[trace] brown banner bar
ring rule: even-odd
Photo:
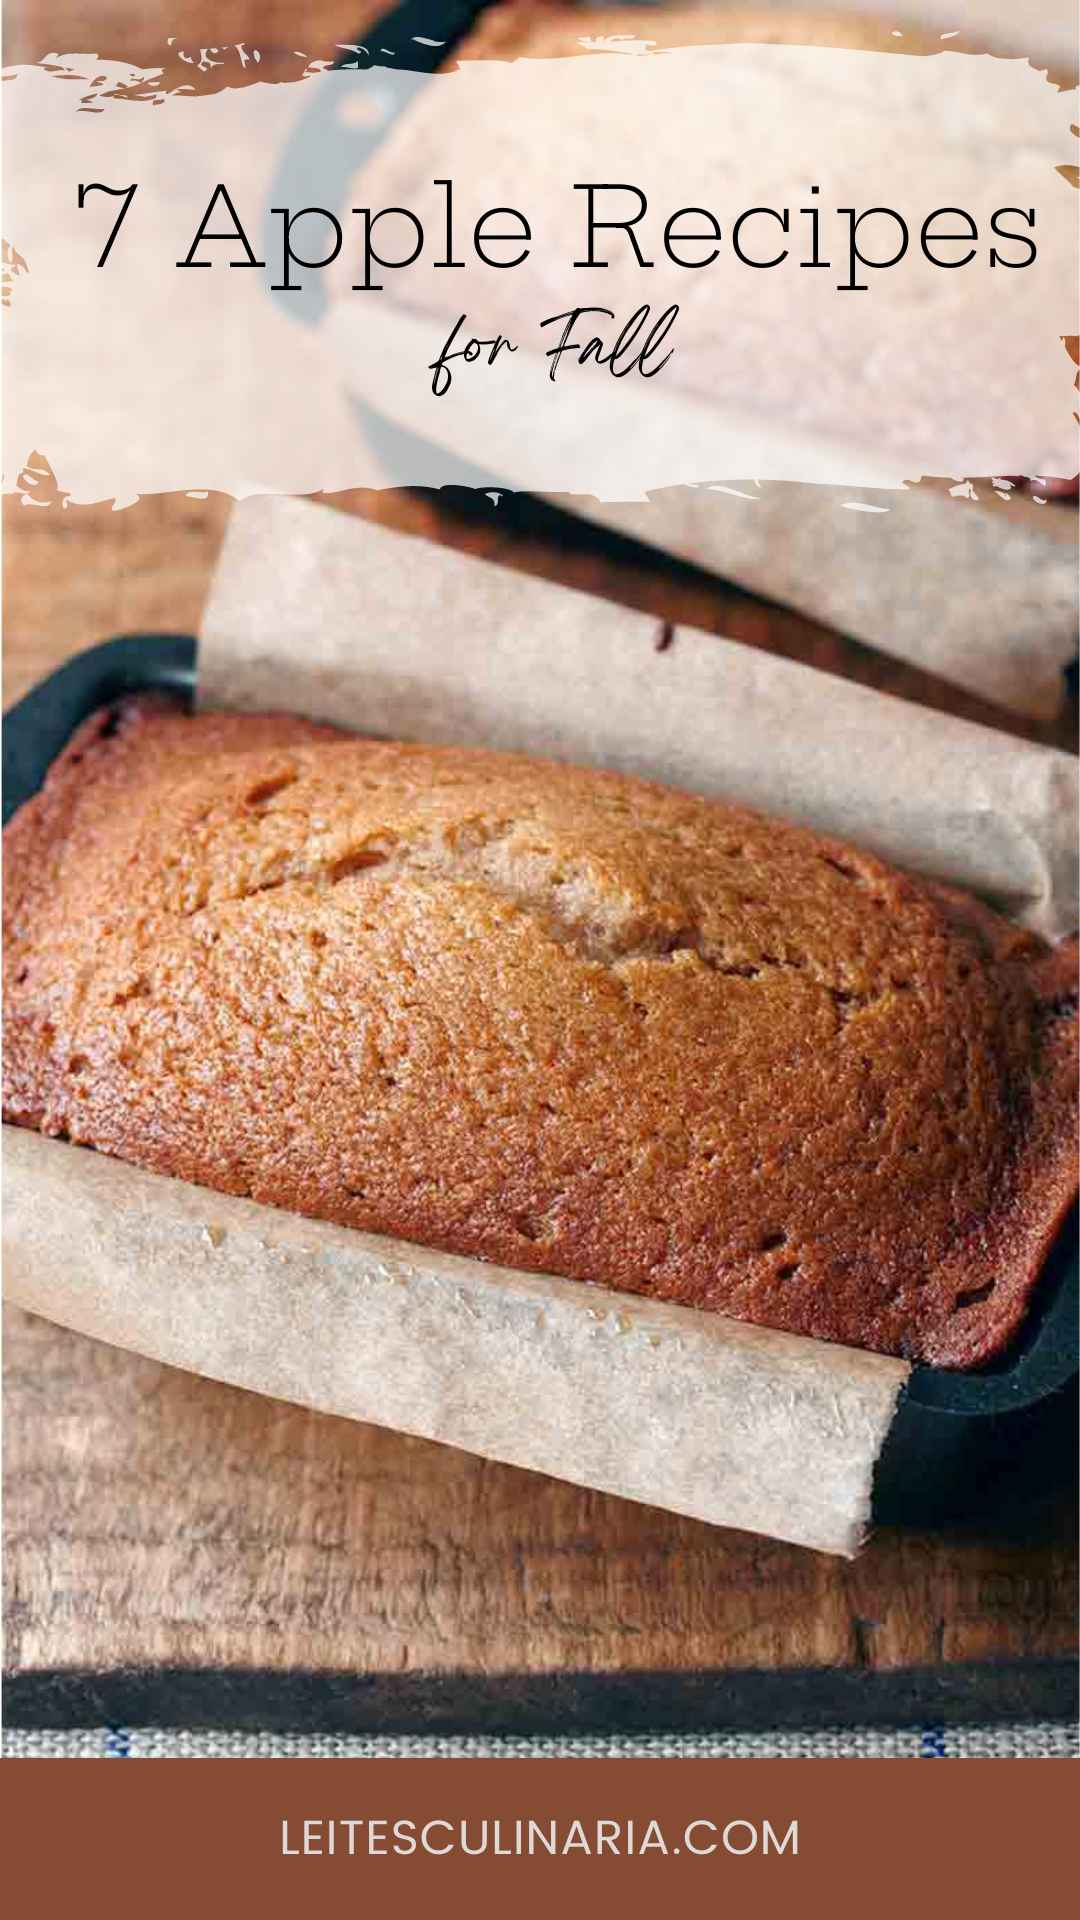
[[[805,1910],[889,1920],[926,1904],[945,1914],[958,1902],[990,1919],[1024,1910],[1034,1887],[1061,1884],[1076,1863],[1075,1776],[1052,1764],[1034,1773],[1022,1762],[978,1762],[934,1772],[897,1761],[637,1761],[290,1761],[255,1767],[227,1759],[196,1767],[179,1760],[121,1770],[107,1764],[0,1762],[0,1835],[5,1881],[19,1914],[152,1908],[155,1915],[229,1912],[359,1914],[375,1898],[406,1914],[455,1896],[477,1911],[550,1912],[550,1899],[618,1898],[621,1912],[655,1914],[664,1898],[677,1899],[681,1913],[745,1912],[760,1920]]]

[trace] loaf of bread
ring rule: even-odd
[[[968,899],[904,877],[868,855],[786,823],[619,776],[501,754],[369,741],[289,716],[188,714],[164,701],[140,698],[89,720],[5,833],[5,1117],[169,1175],[351,1226],[941,1365],[970,1366],[998,1353],[1017,1325],[1076,1185],[1075,952],[1049,949]]]

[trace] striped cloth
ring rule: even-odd
[[[517,1759],[544,1758],[1080,1758],[1077,1728],[1055,1722],[1010,1725],[884,1729],[841,1728],[793,1733],[548,1737],[396,1736],[317,1734],[310,1735],[169,1728],[101,1728],[59,1731],[11,1729],[0,1735],[0,1752],[10,1758],[326,1758],[330,1759],[491,1758]]]

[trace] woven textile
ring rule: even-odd
[[[155,1728],[101,1728],[68,1731],[6,1730],[2,1737],[2,1755],[13,1758],[355,1758],[359,1759],[462,1758],[1003,1758],[1080,1758],[1077,1729],[1052,1722],[1014,1725],[880,1729],[841,1728],[804,1733],[607,1736],[564,1738],[295,1735]]]

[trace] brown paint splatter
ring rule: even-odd
[[[32,450],[28,456],[18,476],[15,489],[24,506],[39,507],[66,507],[69,499],[69,493],[62,489],[48,459],[37,450]]]
[[[14,281],[21,275],[28,273],[29,267],[24,257],[7,241],[0,242],[0,304],[5,308],[10,308]]]

